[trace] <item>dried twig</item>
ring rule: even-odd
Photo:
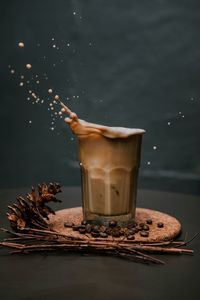
[[[94,237],[89,233],[85,232],[82,236],[76,236],[69,234],[63,234],[52,230],[48,222],[48,213],[56,213],[46,204],[51,201],[60,202],[60,200],[56,199],[55,195],[61,191],[59,183],[50,183],[49,185],[45,184],[38,185],[37,190],[33,187],[30,194],[29,192],[25,198],[21,196],[17,197],[17,202],[12,205],[8,206],[9,210],[7,214],[12,230],[0,228],[0,230],[12,236],[0,242],[0,246],[12,249],[11,253],[29,253],[39,251],[53,251],[62,250],[68,252],[75,252],[85,254],[93,254],[110,255],[133,261],[146,263],[165,264],[162,260],[156,258],[151,255],[152,253],[159,254],[165,253],[170,254],[193,254],[194,250],[183,248],[193,241],[197,237],[198,233],[193,236],[190,240],[184,241],[174,241],[174,240],[159,242],[137,242],[133,238],[129,240],[127,234],[131,234],[128,228],[121,228],[115,224],[113,228],[103,228],[106,230],[108,229],[112,239],[108,239],[100,237]],[[116,233],[124,235],[120,238],[115,238]]]

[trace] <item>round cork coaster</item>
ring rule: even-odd
[[[147,237],[141,237],[140,233],[136,233],[134,242],[154,242],[167,241],[173,239],[180,234],[181,230],[181,225],[179,221],[175,218],[167,214],[157,211],[149,209],[141,208],[136,208],[136,219],[135,217],[137,223],[146,223],[147,218],[152,220],[152,224],[150,225],[149,236]],[[65,209],[57,211],[55,215],[49,215],[49,221],[50,225],[53,230],[61,234],[69,235],[74,238],[78,237],[86,240],[90,239],[94,239],[88,234],[88,235],[81,234],[77,231],[73,231],[72,228],[68,228],[64,227],[64,222],[71,222],[75,224],[80,224],[83,219],[82,211],[82,207],[75,207],[73,208]],[[161,222],[165,225],[161,228],[157,226],[157,222]],[[105,240],[113,240],[113,237],[109,237]],[[115,238],[115,240],[119,240],[122,238]]]

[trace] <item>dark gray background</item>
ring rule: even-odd
[[[51,132],[51,118],[47,108],[48,98],[47,91],[51,86],[81,118],[109,125],[145,128],[147,132],[144,137],[139,183],[141,188],[159,189],[200,194],[200,143],[199,138],[200,86],[199,82],[200,60],[200,4],[198,0],[182,1],[157,0],[147,1],[99,1],[95,0],[21,1],[2,0],[0,6],[1,33],[0,74],[1,79],[0,136],[1,143],[0,152],[0,187],[10,187],[27,186],[43,181],[57,180],[63,185],[80,185],[79,165],[77,159],[77,144],[69,130],[62,120],[57,120],[55,130]],[[36,91],[45,101],[44,105],[32,104],[27,99],[29,89]],[[24,75],[31,82],[19,88],[20,75]],[[17,45],[20,40],[25,43],[25,49],[19,49]],[[24,66],[27,62],[32,64],[32,69],[28,72]],[[8,65],[15,70],[15,74],[11,74]],[[36,84],[36,74],[41,84]],[[55,43],[60,49],[52,48]],[[153,145],[157,145],[157,150],[153,150]],[[43,77],[47,72],[48,80]]]

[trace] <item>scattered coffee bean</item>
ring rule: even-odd
[[[129,229],[127,233],[129,235],[134,235],[136,233],[134,229]]]
[[[113,230],[112,235],[114,237],[120,237],[121,236],[121,232],[118,230]]]
[[[138,226],[142,227],[146,224],[142,222],[138,224],[140,225]]]
[[[99,237],[99,232],[91,232],[92,237],[96,237],[95,238]]]
[[[158,228],[163,228],[164,227],[164,223],[162,222],[158,222],[157,225]]]
[[[87,233],[91,233],[92,229],[92,226],[89,224],[88,223],[85,227]]]
[[[84,234],[86,233],[86,229],[84,228],[79,228],[79,233]]]
[[[144,229],[142,230],[149,231],[149,226],[148,225],[144,225],[143,228]]]
[[[105,238],[109,237],[107,236],[109,235],[105,232],[100,232],[100,237]]]
[[[96,232],[99,233],[100,227],[99,225],[95,225],[93,226],[92,227],[92,232]]]
[[[75,225],[73,227],[72,225],[72,229],[75,231],[78,231],[80,226],[81,225]]]
[[[127,236],[127,240],[134,240],[135,238],[135,236],[130,234]]]
[[[110,228],[111,227],[113,227],[117,226],[117,221],[113,220],[112,219],[109,223]]]
[[[108,227],[107,227],[105,231],[105,233],[107,233],[109,235],[113,234],[112,233],[112,229]]]
[[[143,230],[143,226],[138,225],[136,228],[136,229],[138,232],[142,230]]]
[[[131,229],[132,228],[136,227],[137,226],[137,222],[133,221],[129,221],[127,225],[127,228]]]
[[[85,229],[86,226],[84,225],[79,225],[79,229]]]
[[[100,232],[102,232],[102,233],[106,232],[106,226],[101,226],[100,228]]]
[[[70,222],[65,222],[64,225],[64,227],[69,228],[73,227],[74,225],[74,223]]]
[[[140,236],[143,237],[148,237],[149,236],[149,232],[147,231],[142,230],[141,232],[140,230]]]
[[[152,218],[151,220],[150,218],[146,220],[146,223],[150,225],[153,223]]]

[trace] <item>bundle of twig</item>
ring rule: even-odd
[[[17,202],[9,206],[8,205],[9,211],[7,214],[7,217],[13,230],[15,231],[22,230],[27,227],[31,228],[46,229],[50,226],[47,222],[48,218],[48,214],[51,213],[55,214],[54,210],[49,207],[47,203],[51,201],[56,202],[62,202],[57,199],[55,195],[61,191],[59,183],[53,183],[47,184],[43,183],[38,185],[37,191],[33,186],[31,192],[26,195],[26,197],[19,196],[16,198]]]
[[[0,243],[0,246],[7,247],[13,249],[10,253],[29,253],[39,251],[50,251],[63,250],[69,252],[87,253],[96,254],[110,255],[141,262],[148,263],[164,264],[165,262],[148,254],[151,253],[155,253],[159,254],[163,253],[172,254],[193,254],[193,250],[189,249],[183,248],[196,237],[196,235],[189,241],[175,241],[147,243],[141,243],[125,240],[124,238],[120,239],[113,239],[111,242],[101,238],[94,238],[88,237],[88,239],[79,237],[75,237],[71,235],[61,234],[57,232],[27,228],[22,232],[12,232],[2,228],[0,229],[5,232],[10,233],[14,236],[6,239]]]
[[[56,214],[47,204],[51,201],[60,202],[55,195],[61,191],[59,183],[53,183],[47,184],[43,183],[38,185],[37,190],[33,187],[31,193],[26,194],[26,197],[19,196],[16,203],[8,207],[9,209],[7,216],[13,231],[7,230],[9,229],[0,228],[1,231],[11,234],[11,237],[4,239],[0,244],[1,247],[6,247],[12,249],[11,253],[29,253],[37,251],[51,251],[62,250],[68,252],[86,253],[95,254],[110,255],[141,262],[150,263],[164,264],[163,261],[150,255],[152,253],[160,254],[164,253],[175,254],[193,254],[193,250],[184,247],[196,237],[196,235],[189,241],[170,241],[149,243],[145,242],[138,242],[133,240],[129,240],[125,235],[120,238],[115,238],[115,235],[112,235],[112,240],[108,240],[105,238],[97,237],[84,231],[83,236],[75,236],[69,232],[68,234],[62,234],[51,229],[48,220],[48,215],[51,213]]]

